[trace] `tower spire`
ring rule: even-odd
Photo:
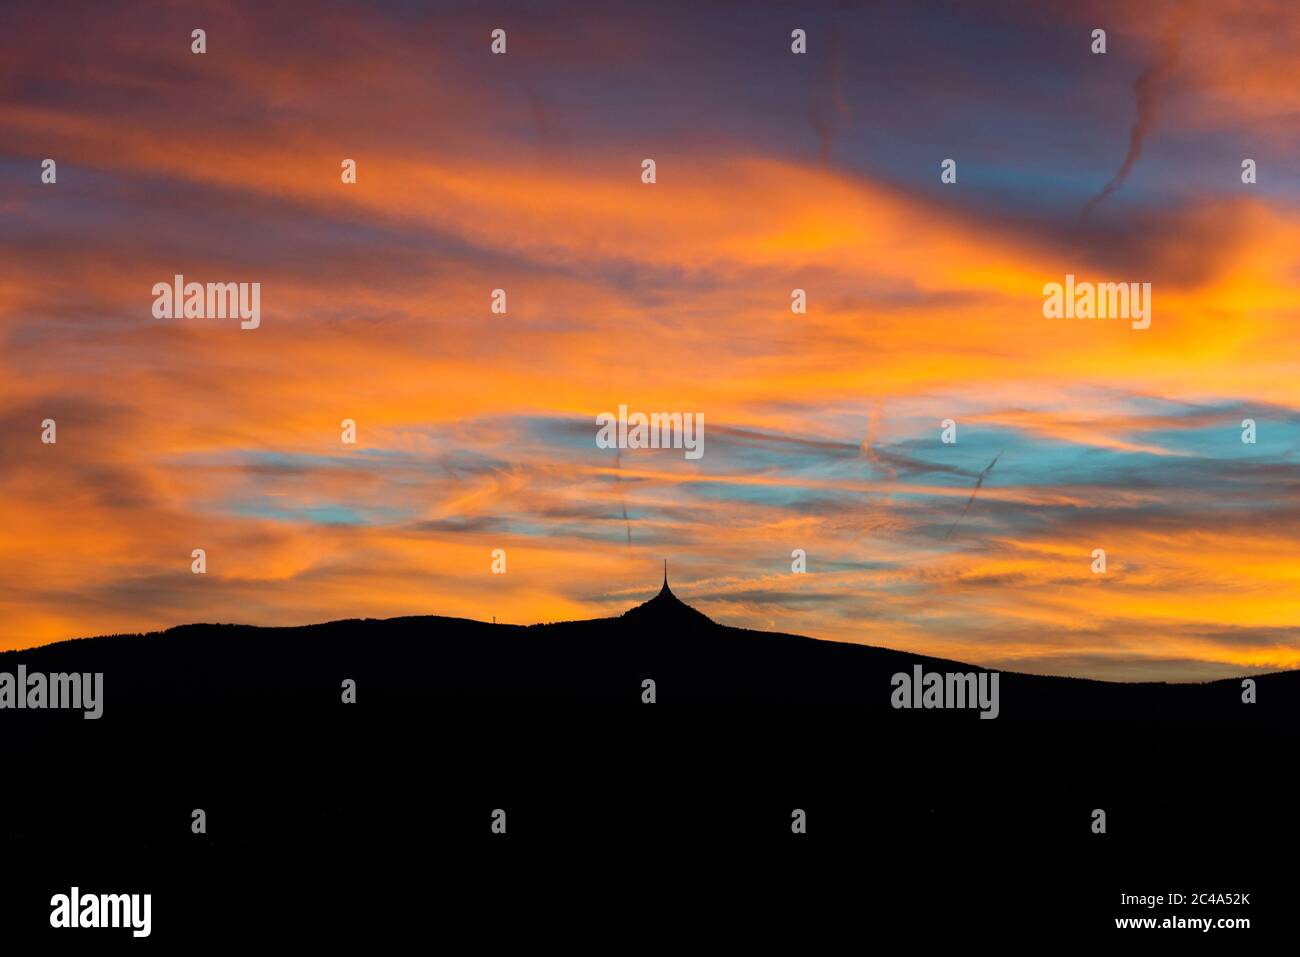
[[[667,574],[667,561],[665,558],[664,563],[664,580],[663,584],[666,589],[668,583]]]

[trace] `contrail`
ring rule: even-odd
[[[975,499],[977,494],[980,489],[985,478],[993,468],[1003,452],[999,452],[992,462],[980,474],[970,497],[958,519],[952,525],[945,536],[945,541],[947,540],[956,526],[964,518]]]
[[[832,146],[849,115],[849,109],[843,91],[844,52],[838,28],[833,25],[829,32],[829,53],[824,68],[817,76],[810,91],[809,120],[819,140],[821,163],[830,167]]]
[[[865,455],[872,467],[884,471],[891,482],[896,476],[896,471],[890,461],[879,453],[875,447],[882,437],[882,430],[880,426],[881,410],[881,402],[876,400],[869,415],[867,426],[867,435],[860,448],[861,452]]]
[[[1137,118],[1130,130],[1130,140],[1128,150],[1120,169],[1101,191],[1088,202],[1082,211],[1081,218],[1086,218],[1093,208],[1117,190],[1124,182],[1141,155],[1145,140],[1156,120],[1157,108],[1157,85],[1175,66],[1179,58],[1180,38],[1182,23],[1180,19],[1172,24],[1163,42],[1163,49],[1160,59],[1138,77],[1135,87],[1137,106]]]
[[[620,500],[620,504],[622,512],[622,516],[626,524],[627,542],[630,547],[632,540],[630,522],[626,509],[625,499],[621,487],[621,480],[616,474],[616,483]],[[616,470],[621,470],[621,450],[616,448]]]

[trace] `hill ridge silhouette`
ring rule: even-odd
[[[151,632],[81,638],[0,654],[0,670],[104,672],[108,699],[117,708],[218,708],[232,700],[327,700],[347,677],[367,689],[371,701],[468,703],[548,700],[556,704],[602,701],[638,704],[642,681],[655,680],[660,702],[735,703],[847,708],[885,720],[970,719],[977,712],[893,709],[891,676],[920,664],[925,672],[992,671],[969,663],[881,647],[733,627],[716,622],[673,594],[666,577],[658,594],[614,617],[523,625],[500,624],[443,616],[404,616],[386,619],[359,618],[293,626],[194,623]],[[1137,720],[1163,722],[1198,720],[1267,725],[1296,717],[1300,690],[1300,671],[1250,675],[1257,683],[1259,704],[1242,704],[1239,677],[1199,683],[1122,682],[1001,671],[1001,720]]]

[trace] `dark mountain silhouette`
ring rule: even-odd
[[[466,900],[495,899],[504,879],[528,890],[564,888],[555,912],[566,928],[585,925],[601,892],[625,902],[630,872],[652,910],[713,906],[718,862],[730,862],[731,881],[761,874],[781,890],[782,906],[846,896],[834,909],[857,913],[866,894],[892,914],[908,900],[943,905],[923,917],[980,929],[989,913],[955,913],[971,895],[1024,921],[1038,916],[1056,932],[1108,912],[1121,889],[1186,887],[1252,889],[1252,876],[1273,858],[1293,863],[1289,774],[1300,674],[1258,676],[1259,704],[1242,705],[1238,680],[1195,685],[1123,684],[1002,673],[997,721],[970,711],[896,710],[889,705],[895,672],[976,670],[970,665],[898,651],[726,627],[680,601],[666,584],[656,596],[616,617],[518,627],[444,617],[349,620],[286,629],[198,623],[151,634],[81,639],[0,655],[0,672],[104,672],[104,713],[97,721],[66,712],[0,710],[6,787],[0,788],[0,857],[15,862],[17,910],[44,919],[51,896],[70,887],[154,891],[157,934],[241,921],[249,906],[282,922],[286,898],[315,920],[409,906],[456,914]],[[1090,829],[1094,807],[1106,809],[1110,831],[1099,837]],[[508,837],[489,830],[493,808],[508,812]],[[808,834],[792,833],[792,810],[807,812]],[[341,701],[343,680],[356,681],[356,704]],[[645,679],[656,681],[657,702],[641,703]],[[207,833],[192,831],[193,809],[206,812]]]
[[[13,672],[20,662],[31,672],[103,672],[108,715],[126,708],[177,714],[211,711],[235,700],[294,706],[296,702],[337,701],[343,679],[357,681],[359,698],[369,705],[416,706],[474,702],[570,705],[600,701],[640,706],[644,679],[654,680],[658,704],[747,702],[766,705],[848,709],[877,720],[909,722],[978,720],[978,710],[893,709],[891,676],[920,664],[925,672],[969,672],[981,670],[971,664],[874,647],[735,628],[716,623],[672,594],[666,577],[657,596],[615,618],[520,626],[432,616],[337,621],[294,628],[195,623],[158,633],[75,640],[0,655],[0,671]],[[1300,716],[1300,671],[1256,675],[1258,704],[1243,704],[1240,678],[1198,684],[1122,683],[1002,672],[1000,680],[998,721],[1141,721],[1293,727]],[[32,722],[68,720],[73,716],[24,713]]]

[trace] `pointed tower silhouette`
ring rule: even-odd
[[[700,612],[681,601],[672,591],[668,584],[667,563],[665,559],[663,582],[660,590],[654,598],[625,612],[622,617],[637,619],[653,618],[659,620],[689,621],[698,624],[713,626],[713,622]]]

